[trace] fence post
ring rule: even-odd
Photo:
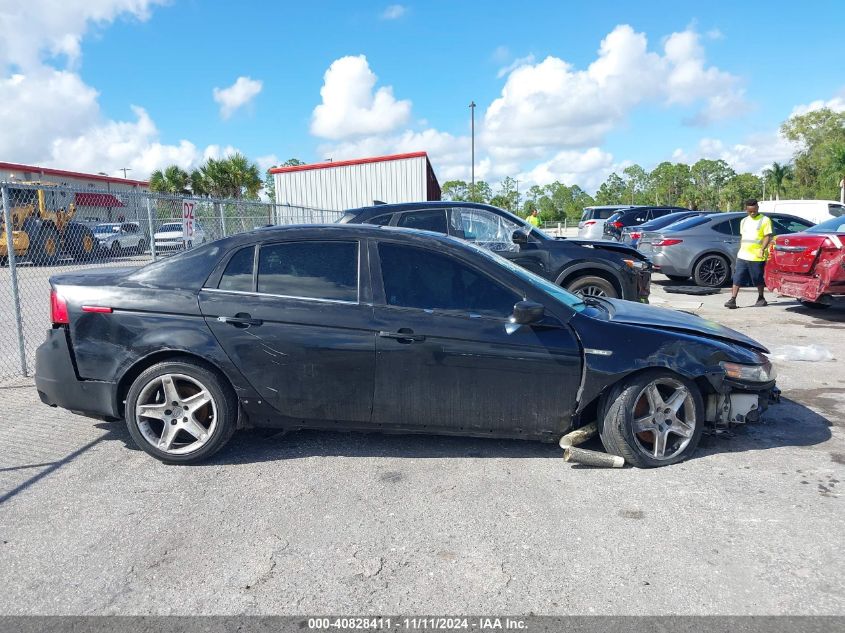
[[[155,243],[155,232],[153,222],[151,204],[149,197],[147,197],[146,200],[147,217],[149,229],[150,239],[150,243],[151,253],[153,261],[157,261],[157,255]]]
[[[28,373],[20,300],[16,266],[16,258],[14,249],[13,234],[14,227],[12,222],[10,200],[7,186],[2,185],[2,202],[6,234],[7,258],[10,274],[11,287],[14,310],[16,335],[18,340],[19,356],[22,375],[26,377]]]
[[[219,211],[219,215],[221,226],[221,237],[226,237],[226,230],[224,212],[224,205],[219,202],[213,203],[218,207]]]

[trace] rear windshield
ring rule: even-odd
[[[678,223],[691,217],[698,217],[687,213],[670,213],[670,214],[657,218],[643,225],[642,228],[662,228],[668,226],[677,222]]]
[[[127,277],[128,280],[133,281],[145,286],[161,288],[172,288],[198,290],[205,282],[224,254],[218,242],[213,242],[149,264],[141,268]]]
[[[696,216],[694,217],[688,218],[679,222],[670,225],[671,230],[676,231],[684,230],[705,224],[711,220],[711,218],[706,216]]]
[[[808,233],[845,233],[845,217],[835,217],[830,219],[809,228],[804,231]]]

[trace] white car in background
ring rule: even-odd
[[[141,254],[147,249],[147,239],[139,224],[134,222],[121,222],[119,223],[101,223],[93,227],[92,231],[100,249],[106,251],[115,256],[130,252]]]
[[[759,202],[759,209],[762,214],[781,213],[801,218],[817,224],[828,220],[834,217],[839,217],[845,215],[845,205],[837,201],[819,200],[764,200]]]
[[[163,223],[154,234],[154,240],[156,251],[177,250],[185,249],[186,245],[183,235],[183,228],[181,222]],[[200,223],[195,220],[194,225],[193,236],[187,243],[188,248],[205,243],[206,239],[204,231]]]
[[[606,206],[592,206],[584,208],[578,224],[578,230],[577,237],[585,239],[596,239],[600,240],[605,239],[603,230],[605,222],[611,215],[620,210],[643,205],[608,205]]]

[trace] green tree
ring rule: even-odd
[[[193,191],[197,195],[203,195],[218,198],[227,198],[257,200],[259,191],[264,184],[258,166],[242,154],[236,153],[226,158],[220,159],[209,158],[205,163],[191,174],[190,180]]]
[[[791,178],[793,174],[793,169],[791,165],[787,164],[781,164],[777,162],[773,162],[772,166],[763,171],[763,177],[766,183],[770,187],[769,191],[774,191],[776,200],[780,200],[780,195],[783,191],[786,180]]]
[[[827,167],[826,174],[835,185],[840,188],[839,195],[839,201],[845,204],[845,187],[841,184],[845,179],[845,143],[840,144],[835,144],[830,147],[829,154],[829,162]]]
[[[634,164],[627,167],[623,170],[623,174],[626,187],[626,198],[624,202],[628,204],[648,204],[652,198],[649,194],[650,182],[650,178],[648,172],[638,164]]]
[[[721,203],[722,191],[726,184],[737,173],[723,160],[700,159],[690,168],[689,173],[691,181],[680,201],[684,202],[689,208],[702,209],[720,209]]]
[[[793,158],[794,176],[790,188],[790,195],[803,198],[831,198],[839,193],[838,183],[830,175],[835,167],[835,147],[845,144],[845,112],[836,112],[828,108],[817,110],[793,116],[781,125],[782,135],[797,144],[798,149]]]
[[[734,176],[728,180],[723,190],[724,210],[742,210],[744,207],[744,201],[750,198],[754,198],[758,199],[762,198],[763,180],[759,177],[749,173],[742,173]]]
[[[157,193],[170,194],[185,194],[189,193],[190,178],[188,173],[177,165],[171,165],[162,170],[157,170],[153,171],[150,177],[150,190]]]
[[[597,204],[601,205],[624,204],[626,198],[627,184],[616,172],[610,174],[602,185],[598,189],[595,199]]]
[[[654,204],[675,205],[682,201],[682,197],[690,189],[692,182],[689,165],[681,163],[674,164],[667,161],[659,164],[650,174],[650,178],[652,185],[652,191],[654,195]]]
[[[469,186],[465,181],[459,180],[445,181],[441,186],[441,196],[443,200],[460,201],[464,201],[468,200],[469,192]]]
[[[517,201],[516,180],[510,177],[505,177],[500,183],[498,192],[490,200],[490,204],[507,210],[514,213],[518,212],[517,205]]]
[[[493,196],[491,186],[484,181],[477,181],[474,185],[470,184],[467,189],[467,200],[482,203],[487,203],[489,204]]]

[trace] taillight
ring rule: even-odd
[[[618,221],[614,221],[612,224],[614,227],[619,229],[623,228],[623,223],[622,223]]]
[[[584,226],[590,226],[596,223],[595,221],[591,220],[584,222]]]
[[[652,242],[652,246],[669,246],[678,244],[683,242],[683,239],[668,238],[663,239],[659,239]]]
[[[69,318],[67,304],[65,300],[57,293],[55,289],[51,289],[50,300],[51,322],[55,325],[69,324]]]
[[[633,232],[631,234],[630,232],[630,237],[635,240],[637,240],[641,238],[641,233]]]

